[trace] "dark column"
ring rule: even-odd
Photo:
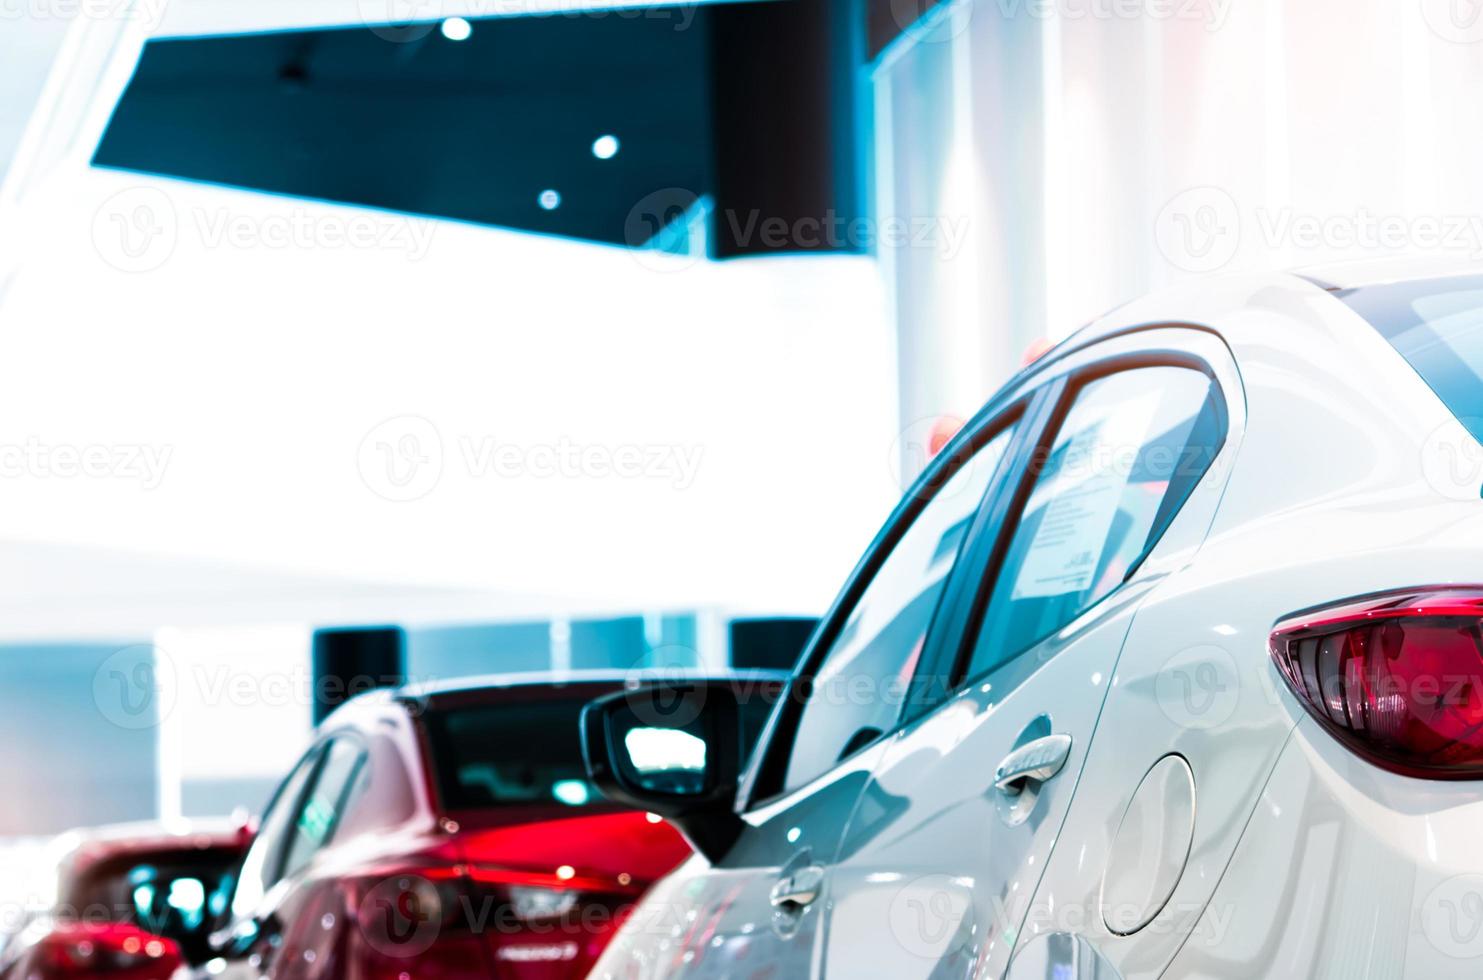
[[[716,259],[781,252],[871,252],[871,235],[855,220],[866,215],[863,181],[865,129],[860,126],[861,76],[865,45],[865,19],[858,0],[797,0],[793,2],[731,3],[709,7],[714,155],[712,250]]]
[[[338,706],[349,698],[375,688],[397,686],[405,682],[405,636],[400,627],[363,627],[316,630],[313,639],[312,663],[314,680],[313,722],[317,726]]]
[[[778,618],[734,619],[730,625],[730,652],[731,666],[736,669],[763,669],[793,670],[808,640],[818,625],[818,620],[813,618]]]

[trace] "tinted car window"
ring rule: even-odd
[[[177,941],[190,962],[201,962],[209,950],[207,939],[217,919],[225,910],[241,855],[237,848],[208,848],[176,851],[164,851],[109,860],[89,869],[62,898],[58,912],[87,921],[106,920],[132,923],[148,931]]]
[[[1009,545],[970,664],[969,677],[986,673],[1064,626],[1121,584],[1164,530],[1215,457],[1224,439],[1225,414],[1208,375],[1182,367],[1152,367],[1126,371],[1094,380],[1079,389],[1041,465]]]
[[[947,477],[886,558],[848,616],[814,675],[809,698],[802,710],[785,778],[784,791],[804,785],[894,726],[901,713],[906,687],[914,671],[942,590],[968,529],[1010,440],[1011,430],[1006,428]]]
[[[1483,276],[1465,276],[1357,288],[1336,294],[1373,325],[1424,379],[1475,438],[1483,442]]]
[[[243,919],[252,916],[267,890],[278,881],[279,859],[299,803],[319,756],[317,749],[306,754],[276,792],[260,823],[259,830],[243,861],[237,889],[232,900],[232,917]]]
[[[359,744],[349,738],[336,738],[329,744],[311,790],[295,816],[281,875],[287,877],[302,869],[317,852],[329,842],[337,826],[339,818],[363,778],[366,754]]]
[[[430,709],[425,718],[431,738],[432,762],[444,809],[464,810],[527,804],[580,807],[605,803],[588,781],[580,745],[579,720],[585,700],[561,700]]]

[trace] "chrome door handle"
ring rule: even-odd
[[[994,785],[997,790],[1007,796],[1018,796],[1029,782],[1045,782],[1059,773],[1069,757],[1072,745],[1071,736],[1063,734],[1052,734],[1032,741],[1014,750],[1000,763],[995,772]]]
[[[825,874],[825,868],[817,865],[810,865],[787,874],[774,885],[770,893],[770,903],[774,908],[791,907],[801,908],[809,905],[817,899],[821,890]]]

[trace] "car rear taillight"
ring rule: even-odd
[[[117,977],[121,980],[163,980],[173,975],[183,962],[179,946],[173,940],[153,935],[129,924],[121,923],[60,925],[41,942],[40,977],[51,978],[94,978],[106,975]]]
[[[393,869],[346,881],[347,899],[356,910],[355,927],[349,939],[346,976],[352,980],[434,980],[475,976],[495,976],[517,980],[574,980],[584,977],[632,905],[628,886],[578,874],[571,868],[552,875],[459,864],[447,867],[421,866]]]
[[[1270,639],[1271,655],[1289,687],[1318,722],[1348,748],[1377,765],[1404,775],[1435,779],[1483,779],[1483,587],[1437,587],[1397,592],[1355,600],[1279,622]]]
[[[354,912],[348,946],[346,976],[361,980],[400,980],[414,976],[431,980],[489,974],[491,966],[470,916],[475,906],[469,884],[458,868],[414,866],[345,881],[348,903]]]

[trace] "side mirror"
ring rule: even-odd
[[[744,826],[735,809],[739,778],[759,726],[754,719],[762,712],[770,712],[777,691],[753,704],[741,702],[731,682],[699,680],[655,683],[606,696],[586,705],[581,718],[582,742],[589,778],[609,799],[632,808],[655,812],[677,826],[696,850],[713,862],[725,856]]]

